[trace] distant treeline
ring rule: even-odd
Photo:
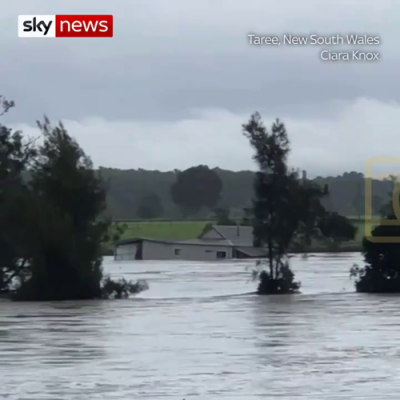
[[[216,205],[203,207],[195,210],[186,210],[183,216],[182,209],[174,201],[171,189],[183,172],[177,170],[166,172],[142,170],[123,170],[107,168],[100,168],[101,174],[109,184],[108,205],[114,220],[133,220],[155,218],[161,219],[180,220],[184,217],[194,219],[203,220],[212,217],[215,207],[223,207],[234,213],[242,210],[251,207],[253,194],[254,171],[243,171],[235,172],[217,168],[212,170],[219,178],[222,185],[218,200]],[[322,185],[328,184],[330,195],[324,201],[327,208],[342,215],[358,217],[364,216],[365,208],[365,181],[363,173],[350,172],[336,177],[317,177],[314,181]],[[389,194],[393,188],[393,182],[373,180],[372,185],[372,202],[373,214],[378,214],[381,207],[388,199]],[[217,184],[213,181],[208,185],[203,176],[195,189],[200,193],[208,191]],[[187,190],[188,194],[193,192],[193,180],[198,179],[193,174],[193,179],[189,180]],[[181,186],[185,185],[184,178]]]

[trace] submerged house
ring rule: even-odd
[[[180,241],[172,240],[164,240],[144,238],[140,238],[121,240],[115,244],[114,259],[119,260],[189,260],[208,261],[229,259],[258,258],[262,258],[267,256],[265,249],[253,247],[253,238],[252,227],[244,226],[232,226],[214,225],[209,229],[201,234],[198,238]]]

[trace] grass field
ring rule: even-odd
[[[181,240],[190,239],[198,237],[203,230],[206,224],[212,222],[207,220],[201,221],[133,221],[125,222],[127,228],[121,239],[145,238],[175,240]],[[365,220],[354,217],[348,217],[358,229],[357,234],[354,240],[349,242],[343,243],[338,251],[346,252],[347,251],[361,251],[361,246],[362,240],[365,235]],[[308,250],[308,252],[324,252],[328,250],[326,245],[319,243],[315,243]],[[104,255],[113,255],[113,246],[110,244],[105,246],[104,251]]]

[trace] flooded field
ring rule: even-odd
[[[30,304],[1,302],[0,314],[0,398],[15,400],[41,400],[48,399],[75,400],[205,399],[238,399],[242,400],[263,399],[353,399],[398,399],[400,386],[400,309],[398,296],[356,295],[348,271],[352,264],[362,260],[359,254],[318,254],[305,260],[299,257],[292,260],[294,269],[302,283],[302,295],[261,297],[251,294],[256,288],[248,270],[255,262],[196,263],[192,262],[116,262],[106,259],[106,271],[132,279],[147,279],[151,288],[134,299],[121,301],[45,303]]]

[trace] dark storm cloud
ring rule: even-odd
[[[294,139],[294,156],[297,164],[333,171],[352,167],[359,169],[365,154],[355,161],[347,159],[335,164],[339,152],[345,154],[334,139],[328,153],[323,147],[328,142],[315,132],[315,126],[332,136],[362,135],[348,130],[357,128],[349,109],[359,118],[379,111],[385,116],[394,114],[384,106],[390,101],[400,101],[398,74],[400,58],[397,54],[400,3],[389,1],[293,1],[267,2],[259,0],[167,1],[136,0],[121,2],[95,0],[61,2],[28,0],[3,5],[1,36],[2,60],[0,64],[1,92],[16,100],[19,107],[6,118],[9,123],[30,124],[44,113],[55,119],[68,119],[76,130],[76,134],[97,163],[125,167],[164,168],[185,167],[196,161],[237,169],[251,166],[246,145],[240,134],[240,123],[254,110],[262,111],[269,119],[278,116],[290,120],[295,138],[309,130],[308,139]],[[325,34],[369,33],[380,35],[383,43],[379,48],[383,59],[378,63],[345,63],[321,62],[319,53],[323,47],[303,46],[257,47],[249,45],[247,36],[250,32],[275,35],[294,33],[305,35],[314,32]],[[109,13],[114,15],[115,36],[111,39],[62,39],[37,40],[17,39],[17,14],[63,14],[67,13]],[[213,131],[210,138],[216,151],[195,152],[191,157],[173,152],[179,137],[188,148],[197,148],[201,133],[200,126]],[[147,141],[166,137],[162,131],[169,133],[170,153],[152,156]],[[230,141],[235,158],[221,157],[220,148],[227,148],[228,128],[241,139]],[[203,112],[193,118],[193,110],[216,110],[225,117],[205,117]],[[374,124],[363,127],[364,135],[372,135],[380,117],[374,114]],[[110,144],[110,133],[120,149],[111,154],[106,151]],[[377,149],[366,136],[362,138],[369,149]],[[96,130],[100,130],[96,137],[82,136]],[[132,155],[138,148],[146,157]],[[191,132],[182,131],[183,127],[190,127]],[[332,161],[326,159],[331,153]]]

